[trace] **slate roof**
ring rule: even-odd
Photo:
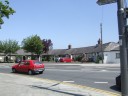
[[[82,47],[78,48],[64,49],[57,49],[49,50],[48,55],[60,55],[73,54],[80,54],[87,53],[85,54],[92,53],[101,52],[101,45],[99,44],[98,46],[98,44],[94,46]],[[104,52],[115,51],[119,51],[119,44],[114,42],[108,42],[110,43],[106,43],[102,45],[103,50]],[[29,52],[24,51],[26,50],[21,49],[19,50],[14,54],[11,55],[31,55],[31,53]],[[41,54],[43,55],[47,55],[48,54]],[[3,55],[2,52],[0,55]]]
[[[6,55],[4,53],[0,53],[0,56]]]
[[[26,50],[21,49],[17,51],[16,54],[19,55],[31,55],[31,53],[29,52],[24,51]]]
[[[64,49],[54,49],[49,51],[48,54],[51,55],[58,55],[71,54],[78,54],[87,53],[85,54],[92,53],[101,52],[101,45],[99,44],[98,46],[98,44],[94,46],[84,47],[78,48]],[[114,42],[108,42],[110,43],[106,43],[102,45],[103,50],[104,52],[111,51],[118,46],[119,46],[119,44]],[[115,50],[120,50],[118,48]]]
[[[118,46],[120,45],[117,43],[112,42],[108,44],[108,46],[103,50],[106,51],[111,51]],[[118,50],[119,52],[119,49]]]
[[[48,53],[48,55],[61,55],[65,53],[66,49],[53,49],[55,50],[50,50]]]
[[[30,52],[26,52],[25,50],[22,49],[19,49],[18,51],[15,52],[15,53],[11,53],[11,55],[31,55],[31,53]],[[4,53],[0,53],[0,56],[4,56],[7,55],[7,54]],[[9,54],[8,54],[9,55]]]
[[[113,51],[119,51],[120,50],[120,46],[118,45],[116,46],[112,49],[110,50]]]

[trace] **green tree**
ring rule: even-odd
[[[39,56],[43,51],[44,50],[42,50],[44,46],[43,45],[41,40],[39,36],[35,35],[25,38],[22,42],[22,45],[23,49],[27,51],[28,52],[32,52],[30,53],[35,54]]]
[[[4,48],[3,47],[3,43],[4,42],[0,41],[0,53],[3,53]]]
[[[9,1],[5,0],[4,3],[1,1],[0,2],[0,25],[2,25],[4,23],[3,18],[4,17],[9,18],[9,15],[14,15],[12,14],[16,12],[9,6]]]
[[[9,54],[14,53],[21,48],[19,47],[21,46],[19,46],[17,41],[13,40],[7,40],[3,42],[3,47],[4,53]]]
[[[17,41],[13,40],[8,40],[4,41],[0,41],[0,52],[7,54],[5,55],[10,55],[10,59],[11,58],[11,54],[16,52],[16,51],[20,49],[20,46],[19,46]]]

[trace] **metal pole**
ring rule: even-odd
[[[103,44],[102,40],[103,42],[102,37],[102,23],[100,24],[101,32],[101,50],[102,62],[103,65],[103,47],[102,44]]]
[[[120,64],[121,68],[121,88],[122,96],[128,96],[128,70],[127,61],[128,63],[127,58],[127,53],[126,42],[127,42],[125,38],[125,36],[124,32],[125,34],[124,29],[125,24],[124,15],[124,0],[117,0],[117,5],[118,11],[117,16],[118,14],[118,24],[119,36],[120,50],[120,62],[121,66]]]

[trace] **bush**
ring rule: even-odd
[[[74,61],[81,61],[82,60],[82,56],[78,56],[74,58]]]
[[[95,63],[99,63],[100,59],[99,61],[99,57],[98,59],[97,57]]]
[[[95,63],[99,63],[99,61],[103,59],[102,57],[98,55],[96,58],[96,59]]]
[[[53,58],[53,56],[43,56],[42,59],[42,61],[54,61]]]
[[[46,61],[46,58],[42,58],[42,61]]]

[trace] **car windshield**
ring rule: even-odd
[[[18,64],[23,65],[26,63],[23,61]]]
[[[34,61],[34,64],[38,64],[36,65],[41,64],[42,64],[42,63],[38,61]]]

